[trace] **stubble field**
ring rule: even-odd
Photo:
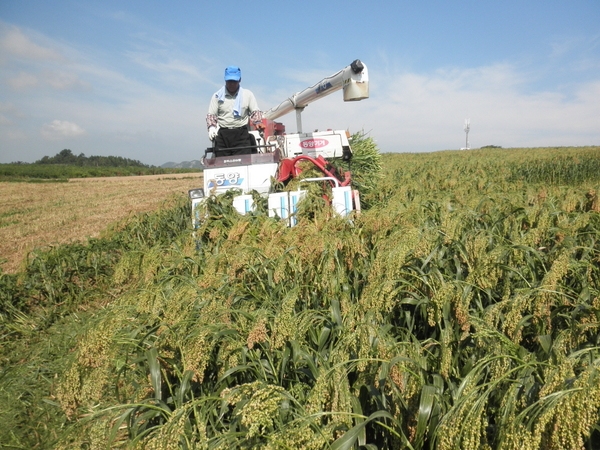
[[[146,176],[90,178],[74,179],[66,183],[24,183],[0,182],[0,267],[4,272],[13,273],[21,266],[28,253],[37,248],[85,240],[90,237],[97,237],[109,226],[138,213],[154,211],[169,201],[176,194],[186,193],[189,189],[202,186],[202,173],[191,174],[150,175]]]

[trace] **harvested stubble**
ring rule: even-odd
[[[137,213],[155,210],[175,194],[187,193],[188,189],[200,186],[202,182],[201,174],[186,174],[179,177],[172,175],[104,178],[73,180],[67,183],[20,183],[0,182],[0,198],[4,199],[0,205],[0,267],[4,272],[13,273],[19,268],[27,254],[33,250],[40,247],[83,241],[90,237],[97,237],[110,225]]]

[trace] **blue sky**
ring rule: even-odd
[[[209,144],[205,124],[209,98],[223,83],[223,70],[228,64],[242,67],[242,86],[253,91],[264,111],[359,59],[369,67],[370,99],[345,104],[339,91],[308,106],[302,116],[304,130],[335,128],[369,132],[383,152],[422,152],[461,148],[465,145],[464,121],[470,118],[469,146],[526,147],[600,145],[600,0],[442,1],[270,1],[252,2],[68,0],[0,0],[0,163],[16,161],[31,162],[68,148],[76,154],[124,156],[153,165],[199,159]],[[296,129],[294,113],[280,118],[289,133]]]

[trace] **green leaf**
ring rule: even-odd
[[[158,401],[162,399],[162,380],[160,364],[158,358],[158,353],[157,348],[153,347],[144,353],[148,362],[150,374],[150,378],[152,386],[154,390],[155,397]]]
[[[421,392],[418,415],[415,442],[415,444],[418,448],[422,443],[426,434],[433,407],[437,390],[435,386],[425,385]]]
[[[546,354],[549,354],[552,346],[552,336],[547,334],[545,335],[539,335],[538,337],[540,344],[542,348]]]
[[[331,299],[331,309],[332,319],[337,325],[341,327],[343,325],[341,312],[339,300],[335,299]]]
[[[331,333],[331,329],[328,327],[323,327],[320,334],[319,338],[318,347],[318,351],[321,352],[327,342],[328,339]]]
[[[364,431],[367,424],[373,420],[380,418],[386,418],[392,420],[394,420],[389,412],[382,410],[381,411],[377,411],[372,414],[365,420],[359,423],[349,430],[342,436],[335,441],[331,446],[331,450],[350,450]]]

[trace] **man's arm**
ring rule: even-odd
[[[262,125],[262,120],[263,116],[261,111],[259,110],[254,110],[250,115],[250,120],[255,127],[259,127],[259,125]]]
[[[210,129],[210,127],[217,127],[218,121],[217,122],[218,114],[218,100],[214,94],[211,98],[209,105],[208,112],[206,117],[206,121],[207,129]]]
[[[259,108],[256,100],[252,92],[249,98],[249,106],[248,106],[250,113],[249,119],[254,126],[257,127],[262,123],[263,115]]]
[[[217,127],[218,122],[217,120],[217,116],[214,114],[208,113],[206,117],[206,121],[207,129],[210,129],[210,127]]]

